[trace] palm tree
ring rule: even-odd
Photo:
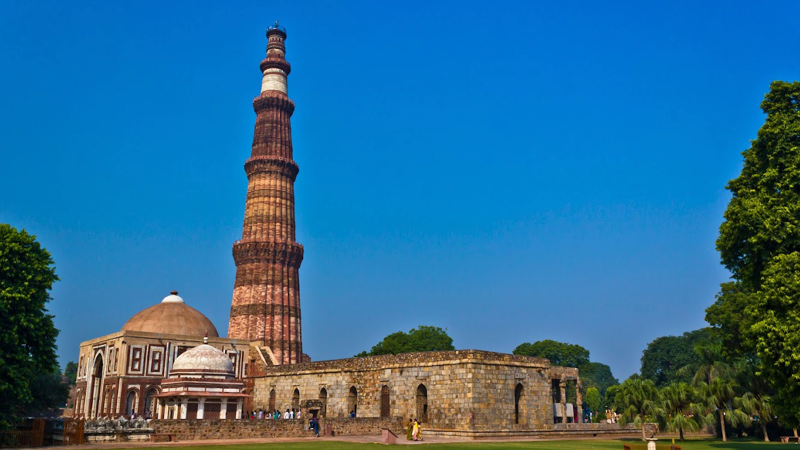
[[[726,362],[719,344],[710,344],[697,346],[693,349],[697,353],[701,360],[700,364],[693,378],[693,383],[696,387],[702,381],[710,385],[714,379],[720,376],[728,376],[731,372],[731,366]]]
[[[660,415],[659,420],[660,425],[671,431],[679,430],[680,440],[684,442],[684,429],[691,431],[696,431],[700,429],[703,422],[705,422],[704,417],[701,413],[702,407],[697,402],[697,394],[695,390],[691,385],[681,382],[682,383],[671,384],[661,389],[660,393],[662,400],[662,406],[663,414]],[[691,417],[686,417],[688,412]]]
[[[623,382],[616,396],[617,400],[616,405],[623,409],[622,421],[627,423],[630,422],[639,423],[642,428],[642,439],[646,440],[645,429],[645,424],[648,418],[658,417],[662,412],[659,402],[659,393],[652,380],[635,377],[631,377]]]
[[[765,442],[769,442],[766,425],[769,420],[774,414],[774,410],[769,396],[763,395],[755,395],[750,392],[748,392],[738,400],[737,405],[741,410],[751,416],[756,416],[761,426]]]
[[[705,400],[706,406],[711,409],[707,417],[708,421],[714,421],[714,412],[719,413],[719,418],[723,442],[727,441],[725,426],[726,424],[726,418],[731,425],[735,425],[749,422],[749,418],[741,409],[731,406],[741,400],[736,395],[736,384],[728,378],[720,377],[716,377],[708,384],[701,382],[698,390],[700,394]]]

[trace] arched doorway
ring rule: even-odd
[[[357,416],[358,410],[357,412],[358,402],[358,393],[356,387],[352,386],[349,391],[347,399],[347,413],[346,411],[348,417],[353,417]]]
[[[275,389],[271,389],[270,392],[269,396],[268,409],[270,413],[273,413],[276,409],[276,394]]]
[[[102,394],[101,392],[102,388],[104,361],[101,353],[98,353],[95,359],[90,382],[91,391],[90,398],[89,418],[94,418],[98,417],[100,409],[100,404],[102,401]]]
[[[126,399],[126,403],[125,416],[129,417],[135,412],[136,408],[136,402],[137,396],[136,391],[132,390],[128,392]]]
[[[515,403],[514,412],[514,423],[519,425],[520,421],[520,405],[521,399],[523,395],[523,387],[521,383],[517,383],[514,394],[514,405]]]
[[[154,399],[157,392],[156,388],[152,388],[147,391],[145,396],[143,413],[145,419],[149,419],[155,417],[155,413],[154,409],[155,403]]]
[[[292,410],[296,412],[298,412],[300,408],[300,392],[298,388],[295,388],[292,399]]]
[[[320,412],[320,417],[326,417],[326,413],[327,405],[328,394],[326,388],[322,387],[324,388],[320,388],[319,399],[322,404]]]
[[[428,420],[428,409],[427,388],[422,384],[420,384],[417,389],[416,399],[417,413],[417,418],[420,423],[426,423]]]
[[[383,385],[381,389],[380,406],[380,418],[386,418],[390,417],[390,391],[388,385]]]

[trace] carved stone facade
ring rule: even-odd
[[[554,430],[554,400],[552,386],[567,378],[579,382],[577,369],[552,367],[547,359],[472,350],[416,353],[314,362],[296,365],[263,367],[261,375],[255,377],[252,402],[255,409],[282,410],[303,405],[306,413],[331,418],[343,418],[354,414],[358,418],[401,418],[404,422],[413,418],[421,420],[427,433],[478,437],[498,432],[529,433]]]
[[[299,170],[293,159],[290,119],[295,105],[288,96],[287,77],[291,68],[285,57],[285,31],[276,25],[267,31],[268,42],[267,57],[259,64],[263,76],[261,94],[253,100],[256,120],[251,156],[245,163],[248,185],[242,238],[233,245],[233,256],[237,268],[228,331],[229,337],[251,341],[256,345],[268,348],[279,364],[295,364],[303,361],[301,328],[299,270],[303,257],[303,247],[295,241],[294,182]]]

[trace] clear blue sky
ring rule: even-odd
[[[304,350],[315,360],[348,357],[373,345],[389,333],[423,324],[445,327],[458,347],[510,352],[519,344],[548,338],[583,345],[621,380],[639,369],[642,350],[652,339],[704,327],[704,311],[727,276],[713,245],[729,196],[723,186],[741,170],[741,154],[764,121],[759,105],[772,80],[798,80],[800,44],[797,32],[800,2],[306,2],[5,2],[0,3],[0,220],[33,233],[53,254],[61,280],[52,291],[61,363],[77,359],[79,342],[117,331],[131,315],[161,300],[172,288],[226,331],[235,270],[230,247],[241,234],[246,186],[243,164],[249,155],[255,117],[250,102],[260,89],[259,61],[264,57],[266,27],[279,18],[288,31],[289,90],[297,106],[293,119],[294,149],[300,172],[296,185],[298,236],[306,251],[301,273]]]

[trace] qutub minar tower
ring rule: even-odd
[[[259,64],[263,75],[260,95],[253,100],[256,119],[251,155],[244,166],[248,179],[248,184],[242,238],[233,244],[233,256],[237,268],[231,308],[228,337],[255,341],[271,350],[278,364],[294,364],[303,362],[298,271],[303,258],[303,247],[295,241],[294,183],[299,169],[293,158],[290,118],[294,110],[294,102],[288,97],[287,77],[292,67],[285,59],[285,29],[277,24],[267,29],[268,46],[266,58]]]

